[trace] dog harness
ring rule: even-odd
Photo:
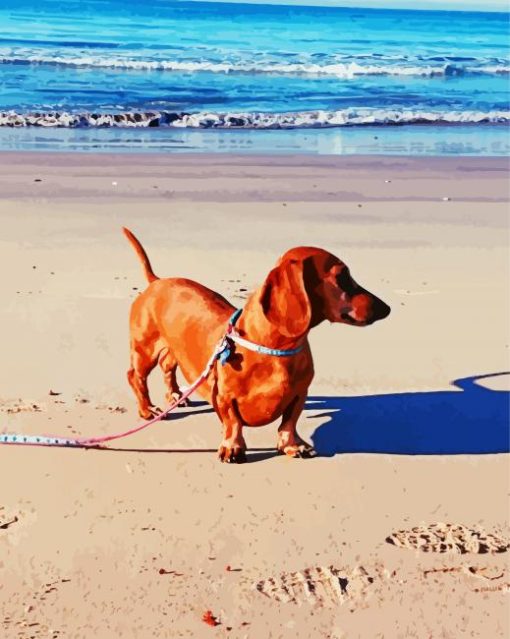
[[[235,348],[232,342],[237,344],[249,350],[262,354],[280,357],[292,356],[298,353],[303,349],[303,344],[295,348],[286,350],[270,348],[250,341],[240,336],[234,327],[242,312],[242,309],[237,309],[232,315],[229,320],[226,334],[224,338],[224,348],[219,356],[220,361],[224,366],[233,353]]]
[[[217,344],[203,371],[195,381],[188,387],[183,389],[182,396],[175,400],[162,412],[151,419],[126,431],[110,435],[90,437],[69,438],[65,436],[45,435],[28,435],[16,433],[0,433],[0,444],[86,448],[99,448],[106,442],[122,438],[140,431],[162,420],[184,400],[190,396],[206,379],[213,367],[216,360],[219,359],[222,365],[226,364],[233,353],[236,344],[253,351],[263,354],[281,357],[295,355],[303,349],[303,345],[289,350],[274,349],[253,343],[239,335],[235,329],[235,324],[243,310],[238,308],[229,319],[226,332]]]

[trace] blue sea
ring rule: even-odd
[[[498,13],[390,10],[150,0],[1,0],[0,9],[0,148],[183,151],[190,150],[343,153],[386,153],[504,155],[510,151],[508,133],[510,60],[508,14]]]

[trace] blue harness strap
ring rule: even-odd
[[[219,360],[224,367],[228,360],[234,352],[234,346],[228,336],[242,312],[242,309],[236,309],[230,317],[228,322],[227,333],[224,339],[224,347],[219,356]]]
[[[253,343],[248,340],[243,338],[237,334],[234,327],[242,312],[242,309],[237,309],[231,316],[229,320],[227,332],[225,338],[225,347],[219,356],[221,364],[225,365],[233,353],[235,348],[235,343],[250,350],[262,354],[280,357],[292,356],[298,353],[303,349],[303,344],[293,349],[276,349]]]
[[[242,309],[236,309],[231,316],[229,320],[229,326],[235,326],[236,323],[238,319],[242,313]]]

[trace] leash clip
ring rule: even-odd
[[[242,309],[236,309],[230,318],[227,327],[226,333],[220,346],[220,351],[218,357],[222,366],[225,366],[228,361],[235,351],[235,345],[234,340],[230,336],[236,334],[235,328],[235,324],[240,315],[241,315]]]
[[[222,366],[225,366],[230,358],[233,354],[235,350],[235,345],[226,335],[222,345],[222,349],[219,355],[219,359]]]

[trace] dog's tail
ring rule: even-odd
[[[123,227],[123,231],[125,235],[134,249],[136,253],[142,264],[144,270],[144,274],[149,284],[150,283],[158,279],[159,279],[154,273],[148,257],[144,249],[139,241],[129,229]]]

